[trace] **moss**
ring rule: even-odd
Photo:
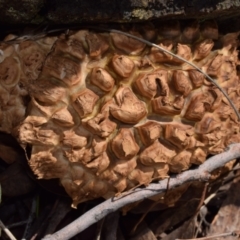
[[[132,12],[132,17],[134,18],[138,18],[140,20],[147,20],[153,17],[154,15],[153,11],[149,10],[141,9],[134,9]]]
[[[6,0],[0,0],[0,22],[2,23],[15,24],[15,23],[19,24],[24,23],[28,23],[33,19],[34,19],[36,15],[40,12],[44,4],[44,0],[30,0],[20,1],[14,0],[10,1]]]

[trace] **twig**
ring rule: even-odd
[[[221,153],[210,158],[197,168],[193,170],[189,170],[177,175],[170,176],[170,182],[167,178],[162,180],[157,183],[153,183],[142,189],[138,188],[134,190],[129,194],[123,197],[119,198],[112,198],[105,201],[87,212],[74,221],[73,222],[54,234],[45,236],[42,240],[67,240],[86,229],[88,227],[95,223],[109,214],[119,209],[128,204],[132,203],[149,198],[158,194],[166,191],[168,180],[169,182],[169,189],[175,188],[185,183],[195,181],[208,181],[211,175],[210,173],[215,170],[223,166],[230,161],[236,158],[240,157],[240,143],[235,143],[237,144],[232,144],[227,148],[225,152]]]
[[[3,229],[3,230],[6,234],[11,240],[17,240],[7,227],[5,226],[1,220],[0,221],[0,228]]]
[[[28,223],[28,220],[24,221],[23,221],[12,224],[7,226],[7,228],[10,228],[8,229],[13,228],[20,226],[25,225]]]
[[[32,41],[36,41],[45,37],[49,34],[58,33],[64,31],[62,30],[67,30],[64,28],[65,29],[61,28],[59,29],[47,30],[45,27],[42,32],[38,33],[30,33],[19,36],[17,36],[12,39],[5,41],[0,41],[0,43],[11,44],[18,44],[22,42],[31,40]]]
[[[132,229],[130,233],[130,235],[133,235],[138,228],[139,226],[142,222],[148,213],[158,204],[160,203],[157,201],[154,202],[150,204],[150,205],[145,211],[142,215],[141,217],[137,222]],[[166,191],[167,192],[168,190],[168,186]]]
[[[234,231],[232,232],[224,233],[210,236],[206,237],[197,238],[185,239],[174,239],[177,240],[206,240],[213,239],[213,240],[220,237],[233,236],[234,236],[238,237],[240,233],[240,231]]]
[[[206,199],[207,188],[209,184],[210,183],[205,183],[201,198],[197,208],[195,212],[195,213],[192,218],[196,218],[197,220],[197,217],[201,208],[204,203],[205,197]],[[195,237],[198,235],[201,225],[202,221],[200,221],[199,225],[198,225],[196,230]]]

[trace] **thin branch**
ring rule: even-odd
[[[185,183],[195,181],[208,181],[211,175],[210,173],[215,170],[223,166],[230,161],[236,158],[240,157],[240,143],[235,144],[231,144],[224,152],[214,156],[210,158],[197,168],[193,170],[184,171],[183,173],[176,175],[171,176],[170,179],[164,179],[156,183],[150,183],[147,187],[143,188],[138,188],[130,192],[126,195],[115,198],[112,198],[107,200],[93,208],[65,227],[54,234],[45,236],[42,240],[65,240],[69,239],[77,234],[81,232],[93,224],[102,219],[109,214],[127,205],[138,201],[143,200],[161,193],[165,192],[169,181],[169,189],[175,188]]]
[[[197,217],[201,208],[201,207],[204,203],[204,201],[206,197],[207,190],[209,183],[205,183],[205,184],[202,194],[200,201],[196,210],[195,213],[192,218],[196,218],[197,220]],[[200,225],[202,224],[199,224],[196,231],[195,236],[195,237],[197,236],[200,229]]]
[[[28,222],[28,220],[23,221],[19,222],[6,226],[8,227],[6,228],[10,228],[9,229],[24,225],[26,225]]]
[[[5,226],[1,220],[0,221],[0,227],[6,234],[11,240],[17,240],[7,227]]]

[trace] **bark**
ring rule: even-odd
[[[183,1],[175,0],[100,0],[93,0],[53,0],[49,1],[39,0],[0,0],[0,24],[37,24],[41,23],[64,24],[69,24],[87,22],[131,22],[156,19],[181,18],[198,18],[202,19],[211,18],[218,18],[240,16],[240,0],[230,1],[232,0],[187,0]]]

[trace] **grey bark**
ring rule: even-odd
[[[175,0],[102,0],[31,0],[0,0],[0,24],[37,24],[41,23],[64,24],[77,24],[85,22],[133,22],[147,20],[167,18],[198,18],[202,19],[209,18],[218,18],[240,16],[240,0],[181,0],[183,1]]]

